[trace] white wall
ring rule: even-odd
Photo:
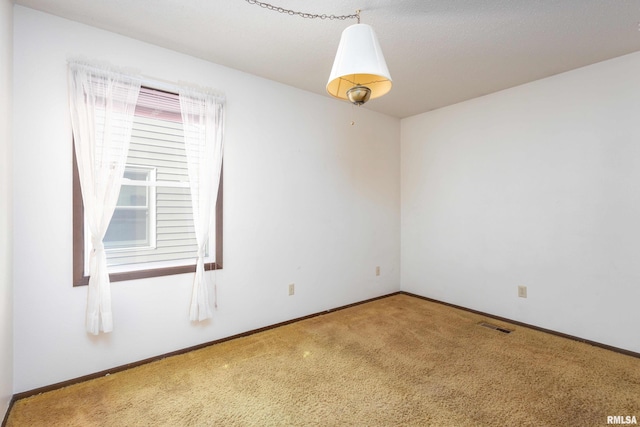
[[[0,0],[0,95],[0,151],[0,350],[0,420],[4,417],[13,393],[13,335],[12,268],[12,237],[11,216],[12,208],[11,185],[11,177],[12,105],[13,14],[13,2],[9,0]]]
[[[360,109],[358,126],[351,127],[351,105],[259,78],[121,36],[17,6],[15,10],[14,213],[15,251],[15,391],[21,392],[164,353],[399,290],[400,178],[399,166],[400,120]],[[143,74],[168,81],[185,81],[222,90],[228,95],[224,190],[224,270],[217,274],[219,306],[211,323],[193,325],[187,320],[192,275],[182,275],[112,284],[114,332],[95,338],[84,333],[86,287],[72,288],[71,140],[66,89],[66,59],[78,55],[140,70]],[[296,296],[287,296],[288,283],[296,283]],[[381,266],[382,276],[375,277],[375,266]]]
[[[402,289],[406,291],[640,353],[640,310],[640,161],[640,52],[455,105],[402,120],[401,127],[401,237]],[[528,299],[517,298],[517,285],[528,286]]]

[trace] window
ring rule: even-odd
[[[178,95],[143,87],[140,92],[124,176],[116,208],[104,238],[104,243],[111,282],[117,281],[191,272],[195,271],[195,261],[197,257],[197,247],[194,230],[186,155]],[[86,285],[90,243],[85,237],[89,235],[85,225],[81,191],[74,152],[74,169],[73,191],[74,203],[74,286]],[[214,225],[209,240],[205,269],[222,269],[222,180],[221,176]]]
[[[117,251],[134,251],[143,247],[151,249],[156,248],[156,220],[155,213],[156,197],[155,184],[156,168],[143,167],[127,165],[116,208],[103,241],[108,254]],[[111,256],[107,261],[114,261]]]

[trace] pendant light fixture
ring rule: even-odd
[[[363,104],[369,100],[382,96],[389,92],[392,86],[392,80],[376,35],[372,27],[366,24],[360,24],[359,9],[356,14],[358,19],[358,23],[350,26],[343,31],[335,59],[326,89],[329,94],[340,99],[346,99],[358,106]]]
[[[372,27],[366,24],[360,24],[360,9],[353,15],[319,15],[289,10],[256,0],[246,0],[249,4],[254,4],[266,9],[290,15],[297,15],[304,18],[312,19],[316,18],[334,20],[357,19],[357,23],[346,28],[342,33],[337,52],[326,89],[331,96],[341,99],[348,100],[355,105],[360,106],[369,100],[383,96],[391,90],[392,80],[376,35]]]

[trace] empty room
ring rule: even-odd
[[[0,0],[0,418],[3,426],[575,426],[636,425],[640,417],[640,3],[636,0],[364,0],[358,1],[157,0]]]

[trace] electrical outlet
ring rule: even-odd
[[[519,287],[518,285],[518,297],[525,298],[527,298],[527,287],[525,286],[520,285]]]
[[[291,296],[295,294],[295,284],[291,283],[293,284],[289,284],[289,296]]]
[[[376,276],[380,276],[380,266],[376,266],[376,271],[375,269],[376,275]]]

